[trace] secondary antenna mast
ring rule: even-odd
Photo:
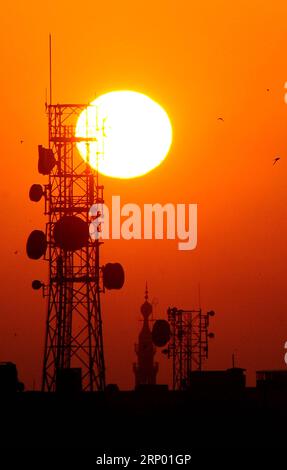
[[[190,382],[191,372],[194,370],[202,371],[203,361],[208,358],[208,339],[214,337],[214,333],[209,333],[209,320],[215,313],[211,311],[204,314],[201,309],[189,310],[185,310],[174,308],[168,308],[168,320],[171,330],[171,338],[166,351],[167,355],[172,358],[173,364],[173,390],[183,390],[190,387]]]

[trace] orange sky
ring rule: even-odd
[[[214,309],[218,314],[213,320],[216,339],[211,343],[208,368],[224,368],[231,365],[231,354],[236,351],[239,365],[248,369],[249,383],[253,382],[255,369],[284,367],[284,343],[287,339],[286,246],[287,215],[286,204],[287,157],[285,123],[287,119],[287,106],[284,102],[284,84],[287,79],[286,51],[287,47],[287,5],[285,1],[262,2],[246,0],[235,3],[226,0],[200,2],[148,0],[139,4],[130,0],[99,2],[51,1],[47,3],[15,1],[2,4],[1,25],[1,123],[2,145],[0,198],[1,250],[1,271],[0,360],[16,361],[25,387],[39,386],[46,312],[44,299],[31,289],[31,279],[47,279],[47,263],[29,260],[25,253],[26,238],[33,228],[44,229],[43,204],[32,204],[28,198],[29,187],[33,182],[46,183],[46,178],[37,174],[37,144],[47,144],[47,123],[44,110],[45,89],[48,85],[48,33],[52,32],[54,48],[54,102],[88,102],[104,92],[121,89],[142,91],[163,105],[173,122],[174,140],[171,152],[162,165],[144,177],[129,181],[103,178],[106,199],[119,194],[123,202],[146,203],[198,203],[199,235],[197,250],[179,253],[176,241],[107,241],[102,250],[103,261],[120,261],[126,269],[126,283],[123,291],[107,293],[103,302],[103,314],[108,382],[118,383],[122,389],[133,386],[132,363],[135,359],[134,346],[140,326],[139,308],[143,300],[145,279],[150,287],[150,296],[158,299],[157,316],[164,315],[168,305],[189,308],[197,306],[197,288],[200,281],[203,309]],[[169,363],[157,353],[160,364],[159,382],[166,382],[170,376]],[[271,159],[281,154],[282,160],[273,168]],[[224,122],[217,121],[218,116],[224,117]]]

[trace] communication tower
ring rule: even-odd
[[[71,388],[86,391],[104,390],[105,386],[105,367],[103,343],[102,318],[100,296],[105,289],[120,289],[124,282],[124,272],[120,264],[109,263],[104,266],[100,266],[100,247],[102,243],[100,237],[91,237],[91,225],[94,219],[103,215],[101,208],[104,202],[103,194],[104,186],[99,184],[99,175],[97,169],[93,169],[89,164],[90,144],[97,147],[96,158],[104,158],[102,142],[104,135],[104,123],[88,121],[88,104],[52,104],[46,105],[48,120],[48,149],[40,145],[38,149],[38,169],[40,174],[48,176],[48,184],[34,184],[30,189],[30,200],[37,202],[44,198],[45,214],[48,218],[45,232],[35,229],[30,235],[27,242],[27,253],[30,258],[37,259],[44,257],[49,263],[49,278],[47,286],[42,281],[34,280],[31,285],[36,290],[42,288],[48,303],[43,364],[42,391],[53,391]],[[87,130],[93,125],[95,137],[77,137],[75,131],[79,114],[87,110]],[[86,160],[79,156],[76,147],[79,142],[86,144]],[[92,206],[99,208],[96,213],[90,210]]]
[[[190,387],[191,372],[195,370],[201,371],[203,362],[208,356],[208,338],[214,338],[214,334],[209,332],[209,318],[215,315],[214,311],[210,311],[204,314],[201,309],[195,310],[184,310],[176,308],[168,308],[167,315],[169,320],[157,320],[154,324],[152,332],[153,343],[158,347],[167,347],[161,351],[169,358],[172,358],[173,390],[183,390]]]
[[[168,319],[171,329],[171,340],[168,345],[167,352],[168,356],[172,358],[173,364],[173,389],[181,390],[190,387],[190,372],[196,370],[201,371],[204,360],[208,358],[208,339],[214,337],[214,333],[209,333],[209,318],[214,315],[213,310],[204,315],[201,309],[195,310],[185,310],[174,308],[168,308]]]

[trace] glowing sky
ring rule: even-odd
[[[235,4],[226,0],[195,2],[161,0],[138,3],[128,0],[95,3],[87,0],[83,6],[72,0],[58,2],[51,0],[48,5],[29,0],[2,4],[0,39],[1,55],[1,166],[2,176],[0,188],[1,272],[0,360],[14,360],[27,387],[39,386],[46,312],[45,301],[31,289],[31,279],[47,279],[47,264],[26,259],[25,240],[33,228],[44,229],[43,204],[32,204],[27,197],[31,183],[45,183],[47,179],[37,174],[37,144],[47,144],[47,123],[44,111],[45,89],[48,85],[48,33],[53,34],[53,93],[55,102],[87,103],[106,92],[121,89],[130,89],[145,93],[164,107],[173,122],[173,149],[162,165],[144,177],[129,181],[102,178],[107,204],[113,195],[121,195],[122,203],[198,203],[199,220],[198,249],[190,252],[178,252],[175,241],[107,241],[102,251],[103,261],[120,261],[126,269],[126,285],[122,291],[107,294],[103,302],[103,315],[107,372],[107,380],[125,388],[133,386],[132,363],[135,359],[134,347],[141,324],[139,309],[143,300],[145,281],[149,284],[151,298],[157,298],[156,315],[160,316],[170,304],[185,308],[197,306],[200,282],[202,307],[218,312],[213,322],[216,337],[211,346],[208,368],[224,368],[231,365],[231,355],[235,350],[238,366],[247,367],[251,381],[257,368],[284,368],[284,343],[287,338],[286,255],[287,210],[286,205],[286,133],[287,107],[284,101],[284,84],[287,79],[286,57],[287,39],[287,5],[285,1],[262,2],[244,0]],[[166,382],[169,378],[167,361],[158,355],[160,362],[159,382]],[[273,167],[272,158],[281,154],[281,161]]]

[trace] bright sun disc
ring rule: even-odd
[[[121,178],[133,178],[143,175],[158,166],[165,158],[170,148],[172,140],[172,128],[168,115],[160,105],[142,93],[130,91],[115,91],[103,95],[94,100],[89,107],[80,114],[76,127],[76,137],[95,138],[93,142],[78,142],[77,146],[82,158],[94,168],[98,168],[99,173],[112,177]]]

